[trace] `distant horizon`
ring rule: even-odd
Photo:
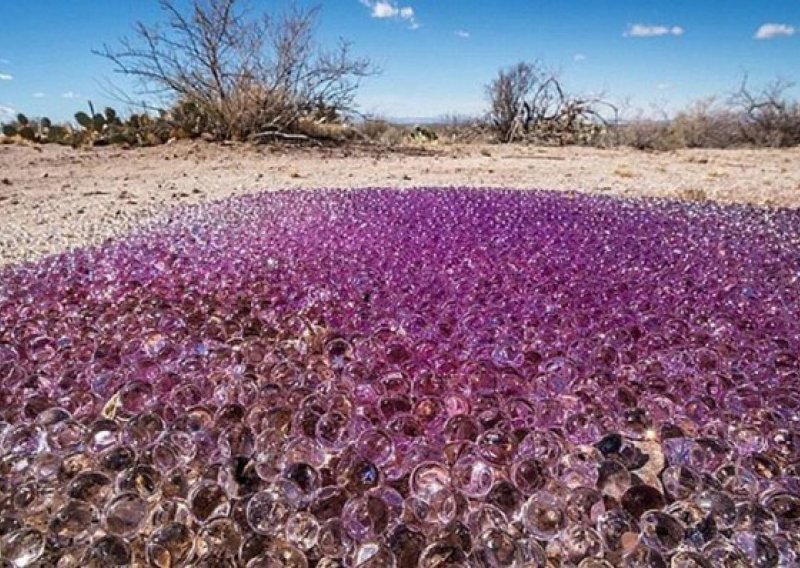
[[[628,101],[629,112],[655,113],[654,107],[673,113],[695,101],[715,95],[724,100],[746,72],[756,88],[776,78],[800,82],[800,33],[800,3],[793,0],[754,3],[748,0],[732,0],[721,9],[718,2],[681,0],[670,2],[652,0],[635,3],[612,0],[601,6],[587,0],[566,4],[554,0],[540,1],[533,8],[529,0],[507,0],[490,5],[476,0],[453,2],[430,0],[300,0],[299,6],[322,5],[317,39],[328,46],[341,37],[351,40],[354,53],[370,57],[384,72],[363,82],[357,98],[360,112],[400,122],[426,122],[452,115],[480,116],[487,107],[483,89],[499,69],[523,60],[540,60],[556,70],[569,91],[581,94],[604,92],[612,102]],[[109,105],[124,113],[130,110],[104,91],[103,82],[111,80],[130,93],[132,83],[114,74],[112,65],[90,52],[129,34],[137,19],[150,24],[160,20],[157,0],[107,0],[99,10],[97,0],[29,0],[2,6],[5,21],[14,23],[0,37],[0,120],[7,120],[17,112],[68,121],[91,100],[98,109]],[[249,0],[254,8],[280,12],[286,1]],[[796,85],[788,94],[797,98],[800,90]]]

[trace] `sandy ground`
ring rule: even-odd
[[[800,150],[690,150],[667,153],[645,153],[629,149],[547,148],[517,146],[429,146],[394,152],[357,148],[311,149],[217,145],[185,142],[161,147],[129,150],[110,148],[81,150],[59,147],[0,146],[0,265],[27,260],[120,235],[170,207],[269,189],[291,187],[395,187],[465,185],[588,191],[615,195],[745,202],[769,206],[800,207]]]

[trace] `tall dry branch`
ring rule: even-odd
[[[137,95],[165,94],[173,104],[193,103],[206,115],[215,135],[221,138],[245,138],[262,131],[291,131],[301,119],[333,121],[353,110],[356,92],[362,79],[378,72],[369,59],[352,56],[350,44],[343,40],[332,49],[319,46],[315,40],[316,25],[320,11],[319,7],[305,8],[294,6],[280,14],[252,12],[241,0],[192,0],[187,9],[174,0],[159,0],[164,21],[157,25],[135,24],[133,38],[122,38],[117,46],[106,46],[94,52],[114,63],[115,71],[138,81]]]
[[[556,74],[538,62],[521,62],[511,67],[499,70],[497,76],[485,87],[490,106],[488,117],[498,140],[506,144],[517,139],[531,139],[542,142],[563,144],[576,143],[589,143],[601,133],[607,122],[602,109],[616,117],[616,108],[601,97],[577,97],[566,93]]]

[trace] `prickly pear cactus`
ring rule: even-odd
[[[25,140],[32,141],[36,141],[38,137],[33,127],[29,125],[26,125],[19,129],[19,135]]]
[[[91,117],[86,113],[82,111],[78,111],[74,116],[77,123],[82,127],[86,129],[91,129],[93,126],[93,122]]]
[[[18,135],[18,130],[15,125],[10,124],[2,125],[2,132],[4,136],[9,137],[13,137]]]
[[[93,116],[92,121],[92,126],[95,131],[100,132],[104,129],[106,125],[106,121],[105,117],[101,114],[98,113]]]

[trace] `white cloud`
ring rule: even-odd
[[[378,1],[372,7],[372,16],[376,18],[390,18],[395,17],[399,14],[397,8],[388,2]]]
[[[37,99],[46,97],[46,94],[42,92],[37,92],[32,94],[33,98],[37,98]]]
[[[760,40],[772,39],[778,37],[790,37],[795,35],[796,31],[795,27],[787,24],[771,23],[767,23],[760,26],[753,37]]]
[[[457,30],[453,33],[458,37],[464,39],[468,39],[472,36],[471,35],[468,31],[462,30]]]
[[[67,99],[72,99],[79,98],[81,94],[71,91],[67,91],[63,93],[62,93],[61,97]]]
[[[623,35],[626,37],[655,37],[671,35],[674,36],[680,36],[684,34],[685,30],[682,26],[647,25],[647,24],[631,24]]]
[[[658,83],[656,86],[657,90],[662,91],[667,90],[672,88],[672,84],[668,82],[661,82],[663,83]]]
[[[420,27],[416,20],[414,9],[410,6],[400,6],[392,0],[360,0],[361,4],[370,9],[370,13],[373,18],[382,19],[394,19],[406,22],[410,29],[416,29]]]
[[[585,61],[587,58],[585,54],[581,53],[577,53],[573,55],[573,61],[578,62]]]
[[[0,81],[9,81],[13,80],[13,76],[11,74],[1,73],[0,74]]]
[[[16,110],[10,107],[6,106],[0,105],[0,117],[14,117],[16,114]]]

